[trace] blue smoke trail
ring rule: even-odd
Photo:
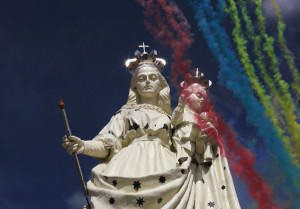
[[[289,178],[286,179],[285,186],[290,189],[295,196],[300,193],[299,188],[296,186],[300,178],[299,170],[291,164],[291,160],[285,149],[283,149],[283,145],[277,135],[277,133],[273,126],[271,121],[265,116],[265,109],[256,99],[251,90],[250,84],[239,61],[236,57],[232,48],[230,45],[231,41],[225,30],[221,25],[221,21],[217,14],[209,4],[209,0],[200,0],[199,2],[195,0],[188,0],[195,13],[195,17],[198,22],[198,27],[200,31],[202,31],[210,49],[218,61],[220,70],[218,77],[220,83],[226,86],[229,90],[233,91],[235,97],[239,99],[244,107],[247,114],[247,122],[251,123],[256,128],[258,133],[266,145],[276,156],[279,162],[279,166],[285,171],[285,175]],[[298,200],[294,200],[293,204],[295,208],[300,208],[300,204]],[[219,0],[218,7],[216,8],[223,8],[219,5],[224,5],[224,0]]]

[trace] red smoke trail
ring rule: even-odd
[[[268,184],[266,184],[259,174],[254,168],[255,158],[252,152],[248,150],[236,140],[237,136],[230,126],[227,125],[221,117],[219,117],[219,125],[218,130],[223,139],[227,145],[229,152],[227,152],[231,167],[236,175],[241,179],[247,184],[248,190],[250,197],[257,201],[259,208],[278,209],[278,208],[274,202],[272,196],[272,191]]]
[[[172,57],[174,61],[173,62],[171,67],[172,71],[172,83],[178,84],[177,77],[180,75],[184,76],[186,79],[187,73],[191,66],[191,60],[186,58],[187,51],[190,47],[192,42],[192,35],[190,32],[190,26],[186,19],[177,6],[172,2],[164,0],[137,0],[138,3],[145,8],[144,15],[145,13],[145,24],[147,29],[151,32],[155,39],[161,42],[165,46],[169,46],[173,51]]]

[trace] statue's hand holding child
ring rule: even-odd
[[[207,112],[202,112],[200,115],[202,118],[204,122],[202,123],[201,124],[201,134],[207,135],[206,136],[207,138],[205,139],[215,141],[216,137],[218,137],[218,132],[216,128],[217,124],[217,118],[213,115]]]
[[[197,123],[199,124],[197,124],[200,129],[199,136],[196,141],[196,152],[200,154],[202,154],[207,149],[206,147],[211,145],[215,146],[217,143],[218,132],[216,128],[217,124],[217,118],[207,112],[203,112],[200,114],[201,120],[202,121]]]

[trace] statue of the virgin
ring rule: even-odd
[[[188,107],[184,98],[180,99],[179,106],[174,113],[171,125],[171,114],[170,89],[165,79],[160,72],[165,64],[164,60],[158,58],[155,50],[148,54],[145,50],[141,53],[136,50],[134,59],[130,59],[125,63],[133,75],[131,81],[127,103],[113,116],[108,124],[91,140],[82,140],[78,137],[72,136],[63,138],[63,146],[69,154],[75,153],[88,155],[97,159],[100,163],[92,169],[92,179],[87,182],[88,193],[91,197],[91,208],[97,209],[110,208],[125,209],[140,208],[199,209],[210,208],[235,209],[240,208],[239,204],[226,158],[221,156],[216,157],[219,150],[217,143],[207,143],[209,136],[201,133],[199,127],[195,126],[196,122],[191,115],[194,110]],[[205,117],[208,125],[215,128],[209,117]],[[198,93],[198,97],[204,97]]]

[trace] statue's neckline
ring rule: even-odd
[[[155,110],[170,117],[168,114],[159,107],[151,104],[127,104],[121,107],[123,108],[120,109],[138,109],[142,108],[151,110]]]

